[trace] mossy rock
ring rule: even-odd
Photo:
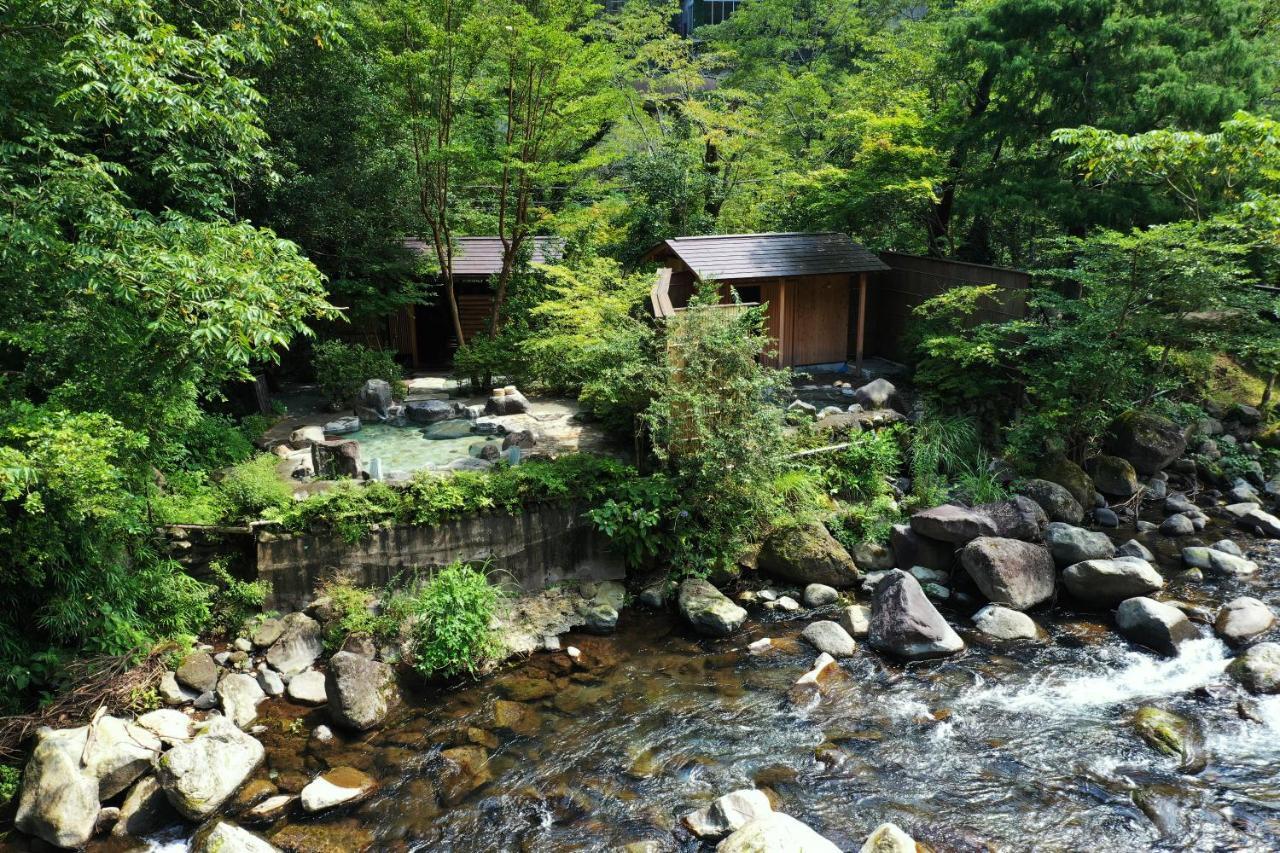
[[[1206,766],[1207,760],[1204,749],[1204,736],[1198,725],[1191,720],[1175,713],[1151,706],[1144,706],[1137,711],[1134,718],[1134,726],[1139,736],[1151,746],[1161,752],[1179,759],[1181,772],[1197,773]]]
[[[1273,449],[1280,450],[1280,420],[1263,428],[1261,432],[1256,436],[1255,441],[1262,447]]]
[[[1039,473],[1041,478],[1057,484],[1067,489],[1082,508],[1088,509],[1094,506],[1096,490],[1092,478],[1080,466],[1064,457],[1057,457],[1045,463]]]
[[[766,540],[759,556],[759,569],[777,578],[799,584],[819,583],[838,588],[847,588],[855,585],[862,577],[852,558],[842,545],[834,539],[824,525],[818,523],[787,525],[774,532]]]
[[[1118,418],[1112,425],[1107,436],[1106,447],[1109,453],[1126,460],[1141,474],[1150,475],[1161,470],[1186,451],[1187,442],[1184,430],[1169,419],[1149,412],[1130,411]]]

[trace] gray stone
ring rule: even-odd
[[[198,833],[192,844],[191,853],[279,853],[278,849],[260,836],[224,820],[218,820],[209,828]]]
[[[1255,638],[1270,629],[1276,623],[1276,615],[1265,603],[1255,597],[1241,596],[1226,603],[1220,610],[1214,623],[1215,632],[1226,641],[1233,644],[1243,644]]]
[[[1010,538],[980,537],[970,542],[961,552],[961,564],[985,596],[991,601],[1018,610],[1025,610],[1051,598],[1054,592],[1056,573],[1054,560],[1049,550],[1042,546]]]
[[[1115,546],[1105,534],[1062,523],[1054,522],[1045,526],[1044,533],[1045,543],[1057,564],[1061,566],[1088,560],[1106,559],[1115,555]]]
[[[382,723],[397,697],[394,673],[387,664],[347,652],[338,652],[330,659],[326,682],[326,693],[330,716],[339,724],[358,731],[370,729]]]
[[[169,706],[179,706],[191,703],[198,694],[194,691],[190,691],[180,686],[173,671],[166,671],[161,677],[157,687],[157,691],[162,701]]]
[[[856,389],[853,395],[855,402],[860,405],[866,410],[874,410],[890,408],[906,415],[906,409],[896,388],[892,383],[883,378],[878,378]]]
[[[856,650],[856,644],[848,632],[836,622],[823,620],[811,623],[801,632],[801,637],[820,652],[824,652],[837,658],[852,656]]]
[[[806,606],[812,608],[820,607],[834,603],[839,599],[839,591],[825,584],[813,583],[806,586],[802,597]]]
[[[509,415],[526,413],[529,409],[529,401],[513,386],[508,386],[502,389],[495,389],[485,405],[486,413],[492,415]]]
[[[861,542],[854,546],[850,553],[857,567],[864,571],[883,571],[894,567],[894,556],[892,550],[884,544],[871,542]]]
[[[1084,603],[1097,606],[1115,606],[1127,599],[1148,594],[1163,587],[1164,579],[1146,560],[1130,557],[1113,559],[1094,559],[1082,561],[1067,567],[1062,574],[1063,584],[1073,597]]]
[[[198,822],[217,812],[262,762],[265,753],[264,746],[223,717],[215,716],[196,728],[196,735],[190,742],[176,746],[163,754],[156,763],[157,779],[173,807],[187,819]]]
[[[1250,508],[1238,517],[1237,524],[1246,529],[1252,529],[1260,535],[1270,538],[1280,539],[1280,518],[1266,512],[1252,504],[1247,504]]]
[[[198,694],[211,690],[216,686],[219,674],[219,669],[212,656],[205,652],[198,651],[189,654],[183,659],[176,672],[177,682]]]
[[[882,578],[875,591],[872,601],[872,614],[869,627],[869,641],[876,650],[907,659],[919,659],[949,655],[964,649],[963,642],[930,602],[914,577],[899,570],[891,570]]]
[[[1265,642],[1250,647],[1227,667],[1228,673],[1253,693],[1270,694],[1280,693],[1280,643],[1272,642]]]
[[[724,839],[716,848],[717,853],[841,853],[836,845],[819,835],[806,825],[792,817],[780,812],[772,812],[749,822]]]
[[[916,533],[934,540],[958,544],[964,544],[980,536],[997,536],[1000,530],[995,522],[988,516],[972,509],[951,504],[945,504],[913,514],[910,520],[911,527]]]
[[[1195,526],[1191,518],[1184,514],[1175,514],[1164,519],[1159,528],[1160,533],[1169,537],[1179,537],[1195,534]]]
[[[504,451],[514,447],[523,450],[531,450],[537,445],[537,439],[534,433],[526,428],[513,431],[509,431],[502,440],[501,446]]]
[[[1212,549],[1232,556],[1244,558],[1245,554],[1238,544],[1229,539],[1222,539],[1209,546]]]
[[[140,838],[179,820],[177,813],[173,809],[159,783],[154,776],[146,776],[136,782],[125,798],[120,808],[120,814],[112,830],[112,836]]]
[[[192,704],[196,710],[211,710],[218,707],[218,697],[214,690],[209,690],[196,697]]]
[[[292,677],[287,688],[287,697],[295,703],[316,706],[325,704],[328,700],[326,689],[326,683],[324,674],[315,670],[307,670]]]
[[[707,580],[691,578],[683,581],[678,591],[677,605],[682,616],[700,633],[712,636],[727,636],[740,627],[747,617],[747,612],[726,597]]]
[[[1211,548],[1196,546],[1184,548],[1181,553],[1184,564],[1219,576],[1232,577],[1241,577],[1255,574],[1258,570],[1257,564],[1244,558]]]
[[[709,806],[684,816],[683,822],[688,829],[701,839],[710,840],[721,838],[739,829],[752,820],[773,813],[769,798],[763,791],[745,788],[720,797]]]
[[[145,713],[136,719],[136,725],[156,736],[163,744],[174,745],[188,741],[193,736],[192,719],[185,714],[174,709],[164,708]]]
[[[640,603],[652,609],[659,610],[663,609],[666,604],[666,586],[665,582],[660,582],[647,587],[640,593],[639,598]]]
[[[1126,499],[1138,493],[1139,485],[1136,471],[1128,461],[1119,457],[1110,455],[1100,455],[1091,459],[1086,466],[1098,491],[1106,495]]]
[[[463,419],[447,420],[429,425],[422,432],[427,439],[440,440],[464,438],[471,436],[473,433],[471,421]]]
[[[60,848],[78,848],[84,846],[93,834],[99,811],[99,788],[97,778],[81,770],[81,759],[89,737],[88,726],[59,730],[43,727],[37,732],[35,746],[24,770],[21,793],[14,823],[19,830]]]
[[[283,632],[285,625],[281,619],[274,617],[267,617],[254,626],[250,634],[250,639],[254,645],[260,648],[268,648],[278,640]]]
[[[1117,528],[1119,525],[1119,518],[1115,512],[1110,507],[1101,507],[1095,509],[1092,514],[1095,523],[1099,526],[1109,528]]]
[[[863,638],[868,635],[870,622],[870,609],[864,605],[852,605],[841,609],[838,619],[839,624],[852,638]]]
[[[998,605],[992,604],[983,608],[972,617],[977,630],[995,639],[1005,641],[1021,639],[1035,639],[1038,634],[1037,626],[1033,620],[1024,613]]]
[[[358,395],[358,405],[375,413],[380,420],[386,420],[390,409],[393,403],[393,395],[390,383],[384,379],[367,379],[363,385]]]
[[[1155,562],[1155,555],[1144,545],[1135,539],[1131,539],[1116,548],[1115,556],[1123,557],[1134,557],[1142,559],[1148,562]]]
[[[611,603],[600,601],[592,601],[583,606],[580,610],[580,614],[584,620],[583,629],[594,634],[605,635],[613,633],[616,629],[619,617],[619,612]]]
[[[794,612],[800,610],[800,604],[789,596],[782,596],[777,599],[776,604],[777,608],[789,612]]]
[[[859,853],[917,853],[917,845],[913,838],[896,825],[890,822],[886,822],[881,824],[869,835],[860,849]]]
[[[299,799],[305,812],[314,813],[361,801],[371,795],[377,787],[377,783],[369,775],[350,767],[337,767],[316,778],[302,789]]]
[[[290,435],[289,444],[295,450],[307,449],[315,442],[325,440],[324,430],[322,426],[311,425],[301,427],[292,431]]]
[[[1166,418],[1147,412],[1131,411],[1122,416],[1112,425],[1105,443],[1108,452],[1129,461],[1138,472],[1147,475],[1160,471],[1185,452],[1187,445],[1186,435],[1181,427]]]
[[[1178,514],[1187,514],[1197,511],[1196,505],[1188,498],[1184,494],[1178,493],[1169,495],[1165,500],[1163,506],[1166,516]]]
[[[361,631],[349,633],[344,639],[340,650],[348,652],[371,659],[377,657],[377,649],[375,641],[369,633]]]
[[[1116,610],[1116,622],[1120,633],[1131,640],[1168,656],[1176,656],[1180,645],[1184,642],[1200,638],[1199,632],[1182,611],[1170,605],[1140,596],[1124,600]]]
[[[325,424],[322,431],[327,435],[342,435],[354,433],[359,431],[361,427],[360,419],[355,414],[338,418]]]
[[[806,415],[812,418],[816,418],[817,414],[817,407],[805,401],[798,399],[794,399],[786,408],[786,413],[797,413],[801,415]]]
[[[1246,481],[1242,480],[1236,480],[1226,494],[1226,499],[1232,503],[1242,503],[1246,502],[1258,504],[1261,504],[1261,498],[1253,486]]]
[[[266,661],[277,671],[290,676],[303,671],[312,666],[323,652],[323,644],[321,636],[321,626],[315,620],[303,613],[295,612],[283,617],[283,628],[280,636],[267,652]]]
[[[759,568],[774,577],[800,584],[818,583],[837,588],[846,588],[855,585],[860,577],[857,566],[846,550],[833,538],[824,525],[816,523],[785,526],[775,531],[765,540],[759,556]]]
[[[352,440],[334,440],[314,443],[311,447],[312,467],[315,477],[322,480],[339,479],[359,479],[361,475],[361,458],[359,442]]]
[[[97,779],[99,799],[105,801],[124,791],[136,780],[150,771],[153,762],[162,749],[162,743],[156,735],[133,722],[107,715],[95,717],[90,725],[87,743],[80,761],[85,773]]]
[[[1083,521],[1084,509],[1066,488],[1054,482],[1043,479],[1029,479],[1021,485],[1020,490],[1024,495],[1035,502],[1041,507],[1049,521],[1078,525]]]
[[[974,512],[984,515],[992,521],[996,530],[995,536],[1028,541],[1041,541],[1041,527],[1049,521],[1045,512],[1036,502],[1025,496],[1019,495],[1010,500],[977,505],[972,508]]]
[[[273,697],[282,695],[285,691],[285,685],[280,674],[269,668],[265,668],[260,670],[257,676],[258,683],[266,696]]]
[[[1166,499],[1168,495],[1168,485],[1167,480],[1163,480],[1152,477],[1145,484],[1145,493],[1143,499],[1145,501],[1162,501]]]
[[[891,538],[891,547],[893,554],[893,562],[880,571],[897,566],[914,566],[921,565],[938,570],[949,570],[953,562],[955,547],[952,543],[932,539],[917,533],[909,524],[897,524],[892,527]]]
[[[268,824],[273,823],[286,815],[298,798],[297,796],[289,794],[279,794],[268,798],[248,809],[239,816],[242,821],[255,824]]]
[[[240,728],[247,728],[257,717],[257,705],[267,697],[255,677],[242,673],[227,673],[219,682],[216,690],[224,715]]]
[[[405,416],[411,422],[417,424],[429,424],[454,418],[454,408],[448,401],[432,399],[409,401],[405,403]]]
[[[1147,534],[1156,532],[1159,528],[1156,524],[1140,519],[1135,522],[1135,530],[1140,534]]]

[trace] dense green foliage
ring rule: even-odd
[[[365,381],[372,379],[383,379],[392,386],[394,396],[401,397],[404,392],[403,370],[389,350],[379,350],[357,344],[351,344],[336,340],[317,343],[313,351],[313,367],[317,383],[321,391],[334,407],[352,406]]]
[[[420,674],[451,676],[465,672],[474,674],[480,665],[498,655],[500,647],[491,627],[491,621],[499,599],[499,592],[482,571],[462,563],[453,563],[434,572],[416,593],[412,593],[408,609],[411,619],[413,666]]]

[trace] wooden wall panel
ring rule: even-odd
[[[848,354],[850,279],[848,273],[788,279],[784,285],[790,305],[787,328],[784,336],[787,341],[786,359],[783,365],[802,365],[844,362]]]

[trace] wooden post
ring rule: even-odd
[[[858,313],[857,317],[856,340],[856,358],[855,367],[860,378],[862,374],[864,349],[865,319],[867,283],[867,272],[859,273]]]

